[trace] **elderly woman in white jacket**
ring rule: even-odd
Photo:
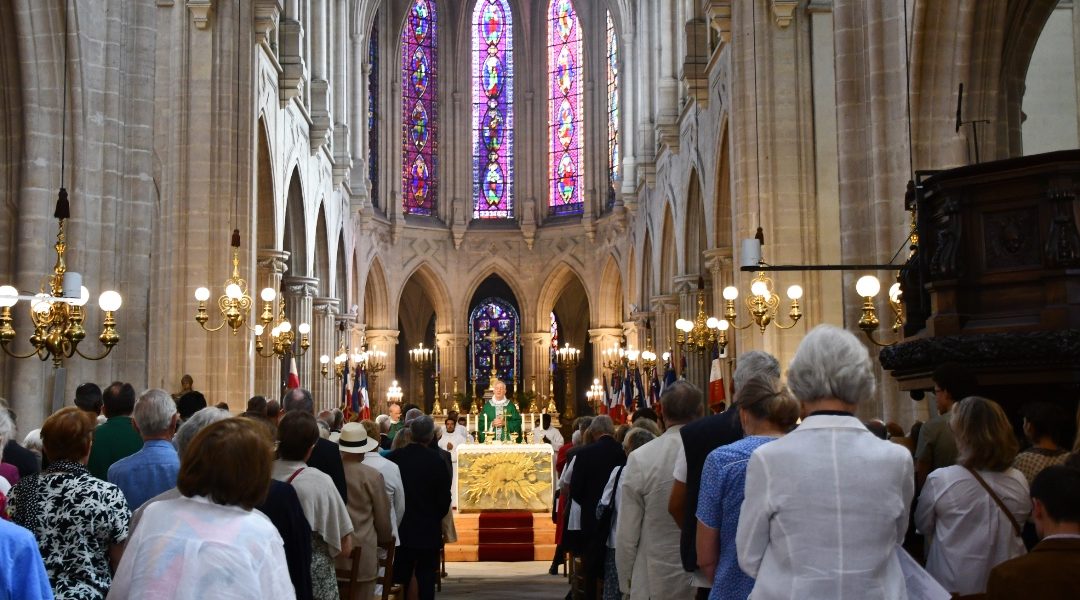
[[[751,600],[857,598],[861,600],[907,599],[897,549],[905,534],[914,487],[912,456],[903,447],[880,440],[866,429],[853,413],[859,401],[872,397],[875,385],[872,365],[866,349],[852,333],[825,324],[812,330],[802,341],[788,369],[788,388],[803,405],[804,421],[795,431],[754,451],[748,463],[745,496],[735,539],[740,567],[756,580]]]

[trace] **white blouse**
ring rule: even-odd
[[[108,598],[123,599],[131,598],[150,599],[199,600],[210,598],[249,599],[253,600],[296,598],[286,565],[283,542],[275,527],[263,513],[214,503],[201,496],[159,501],[147,506],[140,524],[129,540],[109,591]]]
[[[948,591],[965,595],[985,592],[990,570],[999,563],[1026,553],[1024,545],[1003,511],[967,469],[959,464],[931,471],[923,487],[915,513],[916,528],[930,539],[926,568]],[[1024,524],[1032,508],[1025,477],[1020,471],[1010,468],[1003,472],[979,471],[984,480],[1005,504],[1019,523]]]

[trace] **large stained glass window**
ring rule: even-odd
[[[476,0],[472,22],[472,72],[473,186],[474,218],[487,219],[514,218],[513,93],[513,66],[512,17],[507,0]]]
[[[619,86],[618,41],[610,11],[607,14],[606,28],[607,68],[607,122],[608,144],[608,179],[607,204],[609,208],[614,205],[617,185],[621,178],[620,168],[619,131],[620,115]]]
[[[408,14],[401,41],[402,57],[402,144],[403,150],[402,167],[403,211],[408,214],[433,215],[437,206],[437,21],[434,0],[414,0]]]
[[[373,206],[378,207],[378,148],[379,144],[378,127],[379,122],[378,103],[379,94],[378,43],[379,34],[377,24],[372,26],[370,34],[368,60],[369,65],[368,82],[368,169],[369,180],[371,187],[370,198]]]
[[[551,0],[548,13],[549,137],[549,206],[552,216],[582,214],[584,206],[581,181],[583,122],[582,65],[582,41],[577,15],[571,0]]]
[[[494,367],[496,377],[509,385],[516,381],[517,369],[519,362],[518,349],[519,320],[517,312],[511,304],[499,298],[485,298],[474,307],[470,315],[470,340],[472,351],[470,370],[472,377],[480,389],[486,389]],[[491,345],[494,337],[494,349]]]

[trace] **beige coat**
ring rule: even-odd
[[[378,568],[377,546],[388,541],[392,536],[389,501],[385,489],[384,478],[378,471],[361,463],[344,459],[344,468],[348,493],[347,508],[353,524],[352,541],[354,548],[361,548],[360,574],[357,581],[363,582],[376,580]],[[348,557],[341,556],[337,561],[339,568],[348,568]]]

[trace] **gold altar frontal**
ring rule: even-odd
[[[527,444],[495,443],[491,444],[465,444],[457,447],[457,479],[458,511],[464,513],[503,510],[538,512],[551,512],[554,492],[553,469],[553,450],[550,444]]]

